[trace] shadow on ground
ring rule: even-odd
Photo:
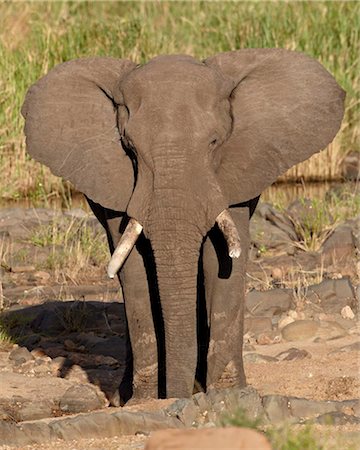
[[[132,365],[131,350],[128,346],[126,337],[127,331],[124,304],[117,302],[108,303],[95,301],[50,301],[43,304],[4,312],[0,315],[0,324],[12,341],[27,349],[37,356],[43,355],[51,358],[51,362],[53,375],[79,382],[89,382],[98,386],[110,401],[116,403],[118,396],[118,386],[124,398],[130,396]],[[15,354],[14,365],[20,367],[24,362],[20,352],[17,362]]]

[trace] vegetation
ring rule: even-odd
[[[49,224],[41,226],[35,229],[29,240],[34,245],[40,247],[45,247],[49,250],[49,255],[43,268],[53,270],[55,281],[66,280],[70,280],[74,281],[82,270],[88,270],[93,266],[103,266],[108,261],[109,253],[104,233],[94,231],[85,219],[81,220],[72,218],[67,220],[63,218],[60,220],[55,220]]]
[[[319,434],[318,430],[315,430],[315,426],[309,424],[301,425],[297,425],[283,424],[278,426],[270,425],[264,425],[263,418],[250,418],[243,409],[238,409],[236,412],[225,414],[220,422],[221,426],[230,426],[251,428],[256,430],[265,434],[274,449],[279,450],[334,450],[341,448],[348,450],[355,450],[355,442],[345,442],[340,433],[335,439],[329,433],[323,432]]]
[[[248,47],[282,47],[305,52],[321,61],[347,92],[346,113],[342,132],[328,150],[290,171],[287,177],[332,178],[339,176],[339,164],[345,153],[355,149],[356,140],[359,136],[360,110],[359,94],[360,90],[360,67],[358,48],[360,29],[360,4],[355,2],[156,2],[81,2],[13,3],[7,2],[0,4],[0,165],[2,176],[0,182],[0,197],[12,199],[27,198],[31,199],[61,197],[68,200],[70,196],[70,185],[50,175],[48,170],[30,159],[26,154],[22,130],[23,122],[20,112],[25,93],[29,86],[56,64],[74,58],[92,55],[108,55],[121,58],[128,58],[141,63],[160,53],[188,53],[200,58],[219,52]]]

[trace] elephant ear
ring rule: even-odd
[[[120,80],[135,67],[135,64],[127,60],[104,57],[73,60],[57,66],[32,86],[28,91],[22,110],[25,121],[25,128],[27,151],[38,161],[50,167],[53,173],[72,182],[76,188],[95,202],[111,209],[125,211],[134,186],[134,174],[132,164],[121,145],[119,131],[117,125],[117,107],[114,99]]]
[[[257,196],[279,176],[292,166],[306,159],[315,153],[325,148],[334,138],[341,124],[343,115],[345,94],[330,74],[315,60],[303,54],[281,49],[249,49],[218,54],[206,60],[205,64],[220,71],[224,77],[232,80],[234,88],[230,98],[232,109],[233,129],[229,139],[221,146],[221,161],[218,171],[219,182],[230,204],[234,204],[246,201]]]

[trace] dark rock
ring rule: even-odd
[[[297,348],[292,347],[287,350],[282,352],[277,355],[276,356],[277,359],[281,361],[285,361],[300,360],[307,358],[311,358],[311,354],[307,351],[304,349],[301,350]]]
[[[293,305],[293,291],[290,289],[272,289],[274,290],[260,291],[253,290],[247,293],[245,302],[247,311],[251,314],[257,316],[265,316],[270,317],[274,315],[278,315],[289,310]]]
[[[30,335],[20,339],[19,340],[18,342],[23,346],[28,348],[29,349],[34,349],[35,347],[39,342],[41,338],[42,337],[37,334],[32,334]]]
[[[304,293],[307,300],[319,305],[327,313],[336,313],[340,314],[343,307],[347,305],[355,312],[357,311],[357,304],[354,290],[349,279],[345,278],[341,279],[331,279],[323,280],[320,284],[309,286]]]
[[[355,242],[352,230],[349,225],[343,225],[336,228],[333,232],[326,240],[323,244],[321,250],[324,260],[324,264],[330,264],[334,263],[338,264],[342,261],[354,255],[355,248]]]
[[[297,236],[292,222],[289,218],[288,215],[280,212],[267,203],[262,203],[258,206],[257,211],[258,215],[268,221],[273,225],[284,232],[292,241],[297,241]]]
[[[260,255],[268,250],[273,249],[281,250],[285,251],[294,246],[288,234],[282,230],[265,219],[257,216],[254,216],[250,222],[250,230],[251,240]]]
[[[28,349],[24,347],[17,347],[12,350],[9,355],[9,359],[14,362],[15,365],[20,365],[28,361],[34,360],[34,356],[30,353]]]
[[[113,358],[118,361],[124,361],[126,356],[125,340],[124,337],[116,336],[112,336],[101,342],[100,341],[92,346],[89,350],[89,354],[97,354],[105,356],[109,356]]]
[[[61,398],[59,405],[61,411],[68,413],[76,413],[89,411],[97,409],[104,407],[105,403],[104,399],[100,397],[98,393],[94,387],[89,385],[76,385],[69,388]]]

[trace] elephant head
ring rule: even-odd
[[[228,207],[255,198],[281,174],[293,165],[326,147],[333,139],[340,126],[343,114],[344,93],[332,77],[319,63],[303,54],[279,49],[248,49],[218,54],[201,62],[187,55],[161,56],[140,67],[129,61],[103,57],[74,60],[58,66],[29,89],[22,111],[26,121],[27,150],[35,158],[50,167],[53,173],[69,180],[92,200],[110,209],[126,212],[131,219],[120,245],[115,252],[109,267],[110,277],[115,275],[142,230],[151,243],[154,253],[165,328],[167,375],[177,387],[175,392],[168,388],[168,395],[188,395],[193,378],[183,371],[193,372],[196,364],[196,291],[199,250],[204,236],[217,222],[227,240],[231,256],[239,256],[240,244]],[[171,366],[171,359],[180,353],[184,353],[184,370]],[[193,348],[181,349],[181,336],[193,336]]]

